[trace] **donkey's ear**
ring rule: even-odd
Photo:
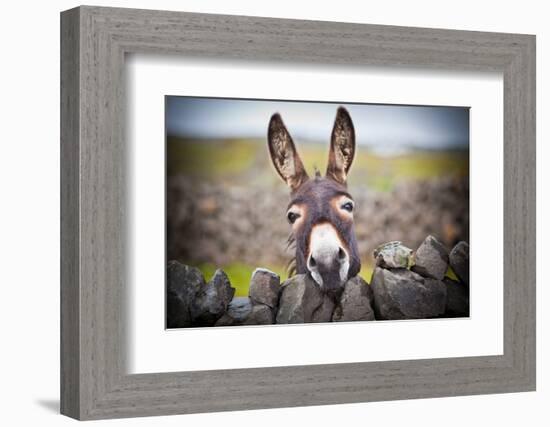
[[[292,139],[283,122],[280,115],[276,113],[271,118],[268,131],[268,144],[271,158],[277,172],[290,188],[293,192],[308,179],[308,175],[298,154]]]
[[[328,165],[326,175],[336,181],[345,185],[348,173],[354,158],[355,150],[355,133],[351,117],[345,108],[339,107],[332,132]]]

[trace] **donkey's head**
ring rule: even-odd
[[[318,171],[313,179],[309,178],[292,139],[279,114],[274,114],[271,118],[268,131],[268,145],[272,161],[278,173],[291,189],[291,200],[285,213],[292,228],[292,235],[296,248],[296,273],[301,274],[309,273],[326,293],[338,293],[348,279],[357,275],[360,269],[360,264],[353,224],[354,202],[346,187],[347,175],[353,161],[355,150],[355,135],[352,120],[345,108],[339,107],[331,137],[328,165],[325,177],[321,177]]]

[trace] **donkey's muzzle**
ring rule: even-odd
[[[348,252],[343,246],[336,230],[331,224],[322,224],[313,228],[310,239],[310,252],[307,261],[307,267],[312,277],[324,291],[332,291],[340,289],[348,278],[348,274],[350,263],[350,258]]]

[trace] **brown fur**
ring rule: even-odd
[[[360,269],[360,262],[354,230],[352,216],[343,216],[340,211],[341,207],[334,202],[343,195],[352,199],[346,188],[347,175],[355,155],[355,134],[352,122],[348,112],[341,106],[338,110],[332,133],[326,177],[321,177],[317,170],[313,179],[309,178],[290,135],[279,114],[274,114],[271,119],[268,132],[268,145],[272,161],[278,173],[291,189],[291,199],[288,208],[294,205],[302,205],[305,218],[294,229],[287,242],[287,248],[295,247],[295,258],[289,262],[289,273],[308,274],[307,261],[311,231],[314,226],[324,223],[330,223],[335,229],[349,256],[348,278],[357,275]],[[340,287],[342,283],[334,284],[332,278],[327,285],[328,291]],[[327,272],[327,277],[333,277],[335,272]]]

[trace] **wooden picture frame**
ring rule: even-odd
[[[61,13],[61,413],[79,419],[94,419],[301,406],[535,390],[535,36],[529,35],[492,33],[292,20],[82,6]],[[124,62],[126,53],[176,54],[185,56],[292,61],[308,64],[373,65],[461,70],[485,70],[503,72],[504,87],[504,260],[503,355],[416,360],[128,375],[125,370],[125,284],[126,270],[124,96]]]

